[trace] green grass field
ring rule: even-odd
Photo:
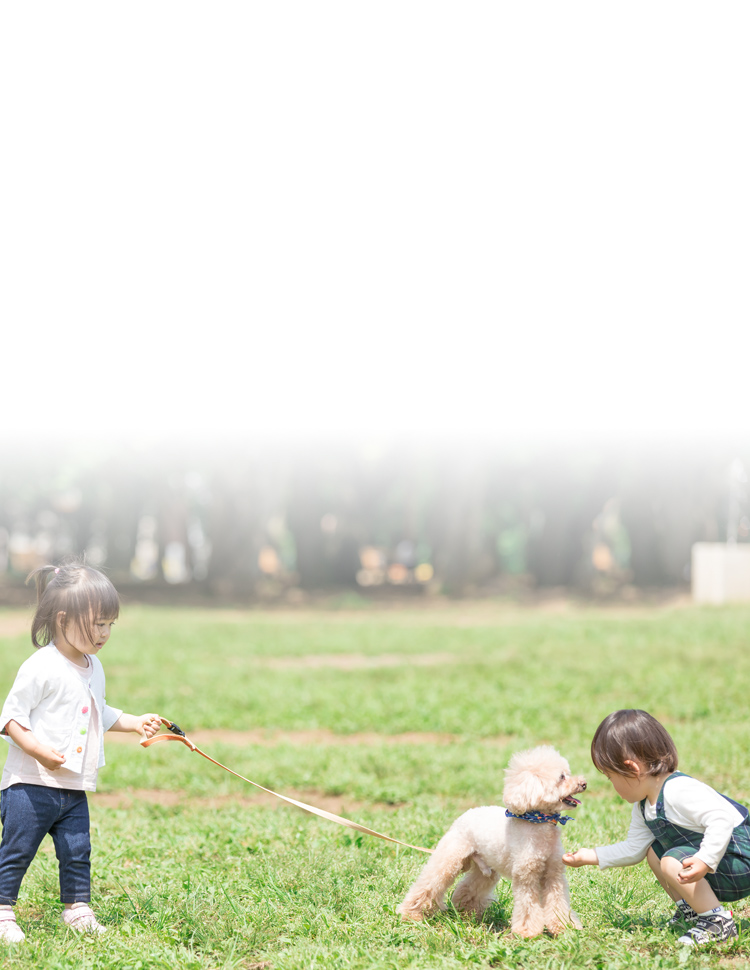
[[[126,608],[103,654],[110,703],[136,714],[152,709],[199,736],[202,749],[262,785],[331,810],[410,843],[432,846],[456,816],[470,806],[499,803],[505,767],[511,752],[540,743],[553,743],[590,782],[576,819],[561,832],[567,847],[592,846],[625,837],[630,810],[589,762],[589,741],[602,716],[619,707],[643,707],[661,719],[676,740],[683,770],[750,804],[750,749],[747,710],[750,693],[749,608],[525,611],[485,602],[411,608],[283,613]],[[506,884],[481,923],[451,911],[418,925],[404,924],[393,913],[426,856],[356,833],[268,798],[180,745],[161,744],[144,751],[132,737],[108,740],[97,793],[91,797],[94,908],[111,929],[103,938],[79,938],[60,928],[56,860],[49,838],[26,876],[16,911],[27,943],[0,949],[5,966],[21,968],[280,968],[284,970],[445,967],[618,968],[743,965],[750,961],[750,905],[736,904],[742,928],[739,940],[693,953],[682,949],[661,925],[673,910],[645,864],[620,871],[570,870],[572,900],[586,928],[528,942],[509,936],[511,898]],[[20,663],[30,652],[26,614],[0,609],[0,693],[6,693]]]

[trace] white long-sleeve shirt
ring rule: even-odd
[[[713,871],[717,868],[726,850],[734,828],[743,822],[743,816],[731,803],[709,786],[691,777],[679,776],[668,781],[663,790],[664,812],[667,820],[680,827],[702,835],[701,843],[695,855]],[[624,841],[611,845],[598,847],[596,851],[600,869],[633,865],[643,860],[655,837],[643,817],[639,803],[634,803],[628,835]],[[656,805],[651,805],[647,798],[644,808],[646,816],[650,821],[656,818]]]

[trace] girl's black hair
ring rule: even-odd
[[[596,768],[602,773],[629,776],[636,774],[625,761],[635,761],[644,766],[648,775],[658,775],[675,771],[678,765],[678,756],[675,744],[665,728],[650,713],[637,709],[624,709],[612,713],[603,720],[597,729],[591,744],[591,758]]]
[[[35,647],[39,648],[53,642],[56,634],[59,613],[65,614],[60,619],[60,626],[64,636],[73,624],[94,644],[95,640],[93,625],[98,618],[113,620],[118,617],[120,605],[117,591],[109,579],[103,573],[80,560],[71,558],[63,561],[57,566],[46,565],[33,570],[26,579],[27,584],[33,577],[36,585],[37,595],[37,608],[32,621],[31,638]]]

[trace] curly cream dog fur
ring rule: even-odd
[[[562,857],[563,852],[558,823],[550,822],[537,823],[506,816],[504,807],[480,807],[468,811],[458,818],[443,837],[397,911],[405,918],[416,920],[439,909],[445,910],[444,895],[461,871],[466,873],[456,887],[452,899],[456,908],[481,915],[491,902],[494,888],[501,877],[511,880],[514,900],[511,928],[513,933],[527,938],[542,934],[545,926],[554,935],[570,924],[581,927],[576,914],[572,912]],[[571,775],[568,763],[552,746],[541,746],[513,755],[507,768],[503,799],[506,808],[517,816],[534,811],[558,815],[580,803],[572,796],[586,789],[585,778]]]

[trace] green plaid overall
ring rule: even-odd
[[[735,827],[726,851],[714,873],[710,873],[705,877],[720,902],[736,901],[750,895],[750,824],[748,808],[723,795],[742,815],[744,821]],[[677,777],[690,777],[681,772],[674,772],[665,780],[656,803],[656,819],[650,820],[645,817],[645,799],[638,804],[646,824],[655,837],[652,847],[657,857],[670,856],[681,861],[696,854],[702,840],[702,834],[685,829],[667,820],[664,809],[664,788],[671,779]]]

